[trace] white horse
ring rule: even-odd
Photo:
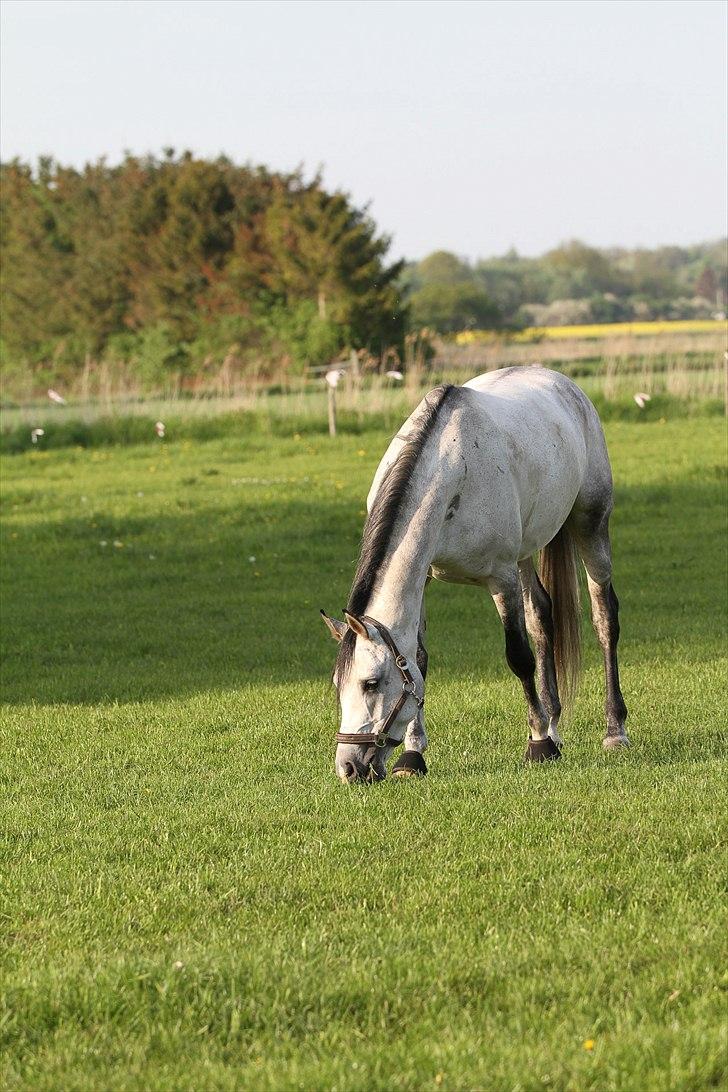
[[[535,761],[560,757],[560,698],[572,693],[579,670],[580,610],[576,563],[577,551],[586,570],[594,626],[604,654],[606,682],[606,749],[630,745],[625,729],[627,712],[619,684],[616,649],[619,634],[618,603],[613,587],[608,523],[613,504],[612,476],[600,419],[588,398],[569,378],[537,366],[509,368],[480,376],[461,386],[442,386],[429,392],[391,443],[378,468],[368,498],[368,519],[344,622],[320,613],[340,647],[333,676],[341,706],[341,730],[337,735],[336,772],[343,781],[381,779],[391,750],[404,741],[405,749],[392,771],[397,775],[425,774],[424,684],[426,672],[424,593],[430,578],[488,588],[504,625],[506,660],[523,685],[528,711],[529,738],[525,759]],[[532,557],[541,551],[539,575]]]

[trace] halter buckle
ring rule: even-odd
[[[401,671],[407,669],[408,665],[407,659],[402,654],[398,654],[395,658],[395,662],[397,666]]]
[[[375,739],[374,742],[375,747],[379,748],[383,748],[387,745],[388,737],[386,733],[379,733]]]

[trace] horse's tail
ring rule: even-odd
[[[563,706],[568,707],[575,696],[581,664],[581,609],[576,547],[573,539],[565,525],[540,553],[540,578],[551,599],[554,634],[554,655],[559,693]]]

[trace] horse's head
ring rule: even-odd
[[[414,660],[405,659],[388,629],[368,616],[358,617],[346,611],[344,623],[320,612],[332,636],[340,645],[333,676],[341,711],[341,728],[336,737],[337,743],[335,762],[336,772],[343,782],[380,780],[386,776],[385,760],[404,737],[407,727],[418,715],[424,700],[424,680]]]

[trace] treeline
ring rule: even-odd
[[[209,161],[169,150],[159,157],[128,157],[114,167],[102,160],[77,170],[44,158],[36,167],[16,160],[0,167],[0,359],[6,393],[20,397],[54,383],[90,394],[113,382],[128,389],[157,390],[190,386],[229,390],[242,379],[284,375],[325,364],[354,348],[371,367],[403,362],[403,352],[425,359],[429,350],[416,333],[424,328],[442,335],[474,327],[508,331],[522,326],[653,318],[708,317],[726,308],[726,243],[648,251],[597,250],[573,241],[535,259],[515,254],[471,263],[443,250],[409,265],[388,261],[389,238],[380,234],[366,209],[356,208],[345,194],[327,192],[319,178],[235,164],[223,157]]]
[[[0,250],[2,285],[0,324],[3,372],[12,387],[24,378],[77,380],[80,372],[124,364],[143,387],[156,388],[193,376],[202,382],[206,374],[257,375],[279,368],[294,370],[327,362],[351,345],[378,357],[402,342],[406,325],[397,279],[403,266],[386,262],[389,240],[378,233],[366,210],[356,209],[344,194],[326,192],[319,177],[307,181],[300,172],[283,175],[261,167],[239,166],[224,158],[208,161],[168,150],[161,158],[128,156],[117,167],[98,162],[78,171],[43,159],[36,170],[19,160],[2,165]]]
[[[407,287],[413,323],[446,333],[466,329],[620,322],[634,320],[708,318],[725,311],[728,294],[727,242],[723,241],[687,247],[670,246],[652,250],[594,249],[578,241],[566,243],[538,258],[524,258],[513,251],[503,256],[471,263],[447,251],[434,252],[420,262],[407,265],[400,280]]]

